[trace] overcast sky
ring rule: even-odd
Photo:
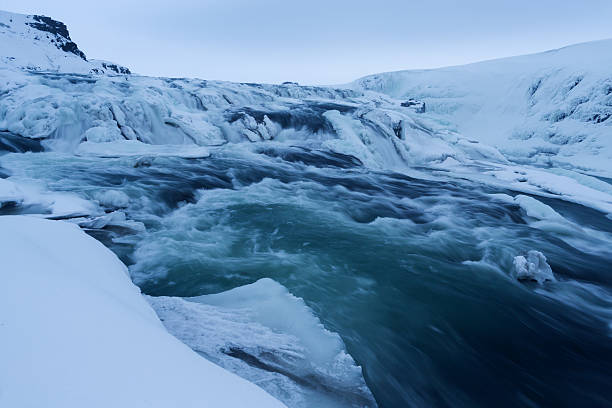
[[[236,81],[267,82],[295,81],[306,84],[330,84],[347,82],[367,74],[394,70],[454,65],[494,58],[542,51],[574,43],[612,37],[612,0],[417,0],[304,0],[300,1],[282,0],[151,0],[147,1],[111,0],[98,1],[46,0],[1,0],[0,8],[16,12],[47,15],[66,23],[73,39],[89,57],[116,61],[144,75],[183,76]]]

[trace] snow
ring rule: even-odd
[[[15,407],[103,407],[118,406],[141,407],[245,407],[279,407],[283,405],[261,389],[204,359],[166,332],[155,313],[129,279],[126,268],[113,253],[72,224],[23,216],[2,216],[0,220],[0,255],[2,259],[0,309],[0,406]]]
[[[43,16],[27,15],[12,13],[0,10],[0,35],[2,39],[0,43],[0,64],[8,67],[38,71],[70,72],[84,74],[94,73],[98,74],[109,73],[130,73],[127,68],[105,61],[87,60],[82,52],[71,39],[65,26],[61,23]]]
[[[0,179],[0,206],[6,203],[13,202],[22,202],[24,198],[24,194],[18,186],[14,183],[8,180],[4,179]]]
[[[556,281],[551,268],[548,264],[545,256],[541,252],[533,250],[529,250],[526,257],[521,255],[515,257],[513,262],[515,278],[522,281],[528,280],[537,282],[538,284],[542,284],[547,281]]]
[[[316,407],[377,406],[362,377],[361,369],[346,352],[342,341],[338,335],[325,329],[318,319],[302,300],[292,295],[285,287],[270,279],[264,278],[254,283],[236,288],[222,293],[191,298],[147,297],[169,331],[206,358],[259,385],[271,394],[291,407]]]
[[[612,169],[609,164],[612,157],[612,107],[612,74],[609,69],[612,64],[612,40],[603,40],[566,47],[538,54],[507,58],[468,65],[429,70],[400,71],[366,76],[347,86],[353,90],[380,92],[400,100],[412,99],[425,102],[426,116],[448,124],[450,129],[481,143],[495,147],[507,158],[522,163],[576,168],[589,172],[610,176]]]

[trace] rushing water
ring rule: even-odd
[[[381,407],[426,406],[601,406],[612,405],[612,295],[612,221],[596,211],[556,199],[540,199],[565,217],[570,228],[545,228],[529,219],[518,205],[499,198],[499,194],[517,194],[424,169],[416,176],[366,170],[356,158],[328,152],[272,145],[260,150],[220,149],[207,159],[155,158],[84,158],[53,153],[9,154],[0,158],[4,173],[45,181],[50,190],[70,191],[92,200],[103,190],[120,190],[131,198],[125,212],[129,219],[144,223],[146,230],[109,227],[88,230],[125,260],[136,283],[149,295],[193,296],[224,291],[268,276],[305,300],[329,329],[340,334],[349,352],[363,368],[367,383]],[[542,284],[517,282],[511,275],[513,258],[535,249],[545,254],[558,281]]]

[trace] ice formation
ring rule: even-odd
[[[2,216],[0,220],[0,242],[2,293],[0,297],[0,359],[0,406],[13,407],[94,407],[127,406],[131,407],[204,406],[245,407],[245,400],[252,407],[279,407],[283,405],[261,389],[199,356],[186,346],[166,332],[155,313],[129,279],[126,268],[111,251],[72,224],[23,216]]]
[[[86,61],[71,52],[56,68],[16,69],[24,64],[0,63],[0,142],[20,151],[43,149],[109,157],[126,155],[204,157],[223,144],[263,145],[277,143],[322,149],[353,156],[369,168],[406,171],[417,166],[437,168],[449,175],[472,178],[533,194],[553,194],[612,214],[612,190],[597,177],[612,177],[609,164],[612,159],[610,105],[612,101],[612,80],[606,71],[612,40],[573,46],[552,52],[437,70],[400,72],[374,75],[340,87],[299,86],[291,83],[277,85],[238,83],[179,78],[155,78],[124,74],[89,74],[78,65]],[[3,12],[1,21],[13,19],[13,29],[5,28],[3,47],[13,44],[18,24],[34,29],[25,23],[32,19]],[[52,44],[48,48],[32,50],[32,55],[66,53]],[[22,34],[19,41],[46,43]],[[13,48],[3,48],[2,53],[9,56]]]
[[[346,352],[342,341],[337,334],[327,331],[302,300],[293,296],[281,285],[270,279],[262,279],[254,283],[217,294],[184,299],[168,297],[146,297],[162,320],[168,331],[208,359],[255,383],[291,407],[375,407],[376,403],[362,378],[361,369]]]
[[[413,98],[425,102],[428,115],[453,123],[455,130],[473,140],[495,147],[508,159],[524,164],[551,165],[609,174],[612,155],[612,143],[609,137],[612,127],[612,79],[609,68],[612,64],[612,40],[603,40],[566,47],[538,54],[507,58],[461,66],[430,70],[401,71],[367,76],[351,84],[351,89],[381,92],[394,98]]]
[[[541,252],[534,250],[529,250],[526,257],[521,255],[515,257],[513,262],[514,270],[513,272],[516,279],[523,281],[528,280],[537,282],[538,284],[542,284],[547,281],[556,281],[551,268],[547,261],[545,256]]]

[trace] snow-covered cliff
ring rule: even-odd
[[[460,66],[429,70],[400,71],[373,75],[362,78],[350,85],[352,89],[376,91],[400,99],[414,98],[424,102],[429,116],[448,123],[455,130],[471,139],[496,147],[509,159],[518,162],[550,166],[573,167],[610,176],[612,157],[612,40],[604,40],[570,46],[538,54],[507,58]]]
[[[128,68],[106,61],[88,60],[85,55],[71,39],[66,25],[49,17],[38,15],[26,15],[0,11],[0,67],[7,67],[37,71],[68,72],[84,74],[101,74],[105,73],[126,74],[131,73]]]

